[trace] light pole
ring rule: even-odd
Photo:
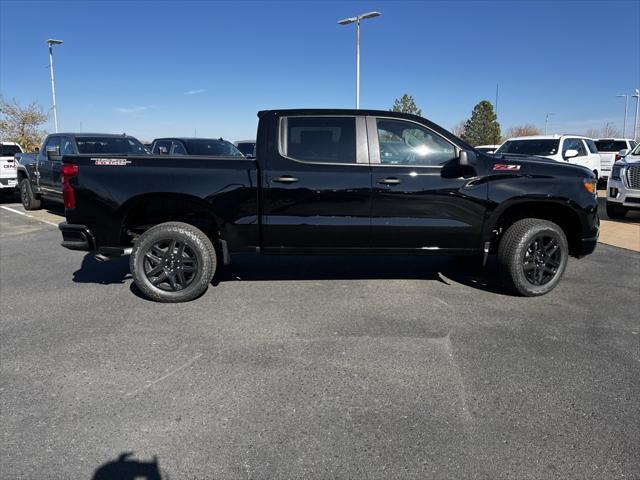
[[[52,92],[53,106],[54,120],[55,132],[58,133],[57,108],[56,104],[55,85],[54,77],[53,58],[53,45],[59,45],[63,43],[63,40],[48,39],[47,42],[49,50],[50,69],[51,83]]]
[[[380,12],[374,11],[360,15],[343,19],[337,22],[341,25],[347,25],[352,23],[356,23],[356,109],[359,109],[360,101],[360,21],[366,19],[376,17],[382,14],[378,13]]]
[[[550,112],[545,115],[545,122],[544,133],[546,136],[547,132],[548,120],[550,116],[555,115],[555,113],[551,112]]]
[[[639,107],[640,101],[640,91],[639,89],[635,89],[635,94],[631,96],[636,99],[636,109],[634,123],[634,140],[638,138],[637,131],[638,116],[639,110],[638,105]]]
[[[627,94],[619,94],[621,95],[616,95],[616,97],[624,97],[625,99],[624,117],[623,124],[623,138],[626,138],[626,125],[627,113],[628,99],[629,95]]]

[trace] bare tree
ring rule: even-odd
[[[525,125],[510,127],[506,132],[503,138],[505,140],[510,138],[527,136],[540,135],[543,133],[540,129],[531,124],[525,124]]]
[[[620,130],[612,126],[611,122],[607,122],[601,129],[597,129],[591,128],[586,131],[585,136],[592,138],[620,138],[621,134]]]
[[[38,128],[47,121],[48,117],[43,111],[42,107],[35,101],[23,107],[15,100],[7,101],[4,97],[0,96],[0,137],[4,140],[19,143],[25,151],[33,151],[39,147],[46,132]]]
[[[455,135],[460,138],[463,138],[464,131],[464,127],[466,122],[466,120],[461,120],[461,121],[451,128],[451,132]]]

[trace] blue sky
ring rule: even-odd
[[[49,110],[51,103],[46,38],[62,38],[65,44],[56,48],[54,58],[60,130],[130,133],[146,141],[163,135],[220,136],[233,140],[255,137],[258,110],[279,107],[353,107],[355,99],[355,26],[338,26],[337,19],[378,9],[383,16],[362,22],[361,108],[387,109],[404,93],[411,93],[425,116],[448,129],[469,116],[474,104],[483,99],[494,100],[496,83],[500,83],[499,116],[503,129],[528,122],[543,127],[545,112],[556,112],[549,125],[552,132],[579,132],[611,122],[621,129],[625,101],[614,96],[640,87],[640,1],[514,1],[380,2],[360,1],[218,2],[196,1],[129,2],[55,1],[36,2],[0,0],[0,93],[24,103],[36,100]],[[634,100],[630,98],[628,125],[633,123]]]

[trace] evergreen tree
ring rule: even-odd
[[[421,116],[421,109],[418,108],[413,97],[405,93],[400,99],[395,99],[394,103],[392,107],[391,111],[398,112],[407,113],[416,115]]]
[[[480,145],[495,144],[499,143],[501,138],[500,126],[492,105],[489,101],[483,100],[476,105],[472,111],[471,118],[466,121],[464,129],[463,139],[474,146]]]

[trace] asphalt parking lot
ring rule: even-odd
[[[504,295],[489,271],[468,270],[450,258],[239,257],[215,278],[214,285],[203,297],[187,304],[155,304],[140,297],[132,285],[126,258],[102,263],[88,255],[59,248],[56,208],[26,216],[0,208],[0,283],[2,302],[0,365],[0,433],[2,440],[1,478],[80,478],[262,479],[273,478],[640,479],[640,253],[603,244],[588,258],[571,261],[561,285],[545,297],[529,299]],[[19,212],[20,205],[4,203]]]

